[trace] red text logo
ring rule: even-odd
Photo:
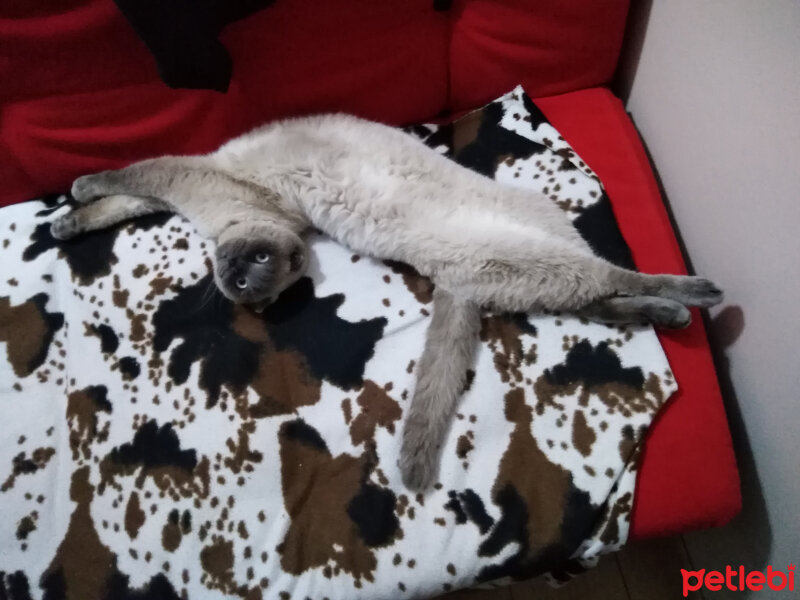
[[[765,572],[757,571],[745,572],[744,566],[739,566],[738,570],[734,570],[731,566],[727,566],[724,574],[719,571],[701,569],[696,571],[681,570],[683,581],[683,597],[687,597],[690,591],[697,591],[704,588],[710,591],[719,591],[724,588],[733,591],[760,591],[766,588],[777,591],[795,591],[795,580],[794,575],[795,565],[787,565],[786,572],[775,570],[772,566],[768,566]]]

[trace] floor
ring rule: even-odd
[[[683,597],[680,568],[692,570],[682,537],[677,537],[634,542],[615,555],[603,557],[597,567],[580,576],[562,588],[554,589],[542,581],[520,583],[512,586],[491,590],[464,590],[441,596],[434,600],[657,600],[677,600]],[[700,592],[689,592],[687,597],[691,600],[705,600]]]

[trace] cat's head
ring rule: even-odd
[[[216,285],[224,295],[235,303],[252,304],[259,310],[276,300],[279,294],[303,275],[307,264],[307,247],[304,240],[288,227],[274,222],[257,221],[234,223],[227,227],[218,238],[215,255],[214,276]]]

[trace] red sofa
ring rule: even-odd
[[[685,267],[643,147],[622,103],[605,87],[613,75],[621,46],[628,4],[625,0],[567,0],[539,4],[522,0],[460,0],[444,13],[435,11],[431,0],[320,0],[314,3],[284,0],[226,28],[221,38],[233,58],[233,75],[228,93],[170,89],[159,80],[153,59],[111,0],[51,0],[34,3],[8,0],[0,8],[0,135],[0,206],[63,190],[80,174],[119,166],[153,155],[203,152],[259,123],[279,117],[317,112],[343,111],[394,124],[421,122],[478,106],[522,83],[549,119],[604,182],[623,232],[641,271],[683,273]],[[702,323],[698,317],[687,330],[659,334],[681,389],[662,412],[648,435],[633,514],[632,536],[643,537],[726,523],[740,508],[739,481],[724,410]]]

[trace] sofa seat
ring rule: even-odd
[[[514,0],[498,2],[457,0],[446,14],[434,11],[430,0],[380,2],[323,0],[310,9],[301,0],[285,0],[225,29],[221,38],[235,62],[229,93],[169,89],[159,81],[150,56],[110,0],[60,0],[31,4],[15,0],[0,9],[0,169],[0,206],[67,190],[73,177],[159,154],[204,152],[258,123],[288,115],[341,110],[395,124],[422,122],[442,113],[472,109],[522,83],[554,125],[600,177],[613,204],[619,224],[641,271],[683,273],[685,268],[644,149],[620,101],[601,85],[611,79],[622,39],[627,2],[564,1],[555,6]],[[688,330],[659,334],[681,388],[650,430],[639,478],[631,533],[636,538],[725,523],[740,507],[739,482],[726,419],[702,323],[697,315]]]
[[[697,309],[693,309],[693,322],[687,329],[675,331],[658,330],[658,334],[679,385],[679,390],[662,410],[650,430],[646,441],[633,510],[631,538],[641,538],[721,525],[729,521],[741,508],[739,478],[728,424],[704,327]],[[598,175],[605,186],[621,230],[633,254],[637,266],[642,272],[686,274],[686,267],[644,147],[620,100],[606,88],[594,88],[557,96],[536,99],[536,103],[577,152]]]

